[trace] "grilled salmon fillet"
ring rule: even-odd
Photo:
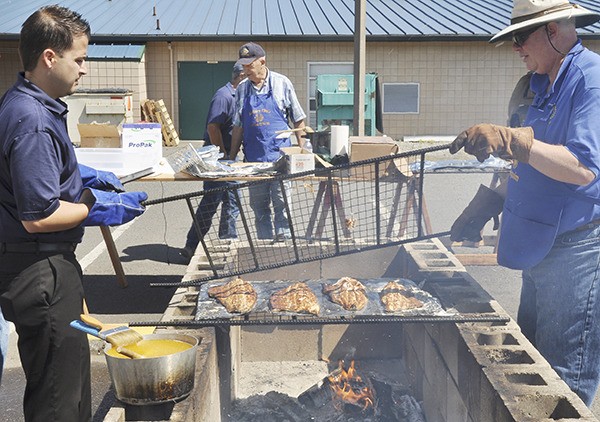
[[[248,282],[238,277],[237,278],[223,285],[212,287],[208,289],[208,295],[216,300],[224,306],[229,313],[237,313],[244,314],[250,312],[254,307],[257,301],[257,294],[252,285]]]
[[[302,313],[308,313],[318,315],[320,310],[320,306],[317,298],[314,292],[303,282],[297,282],[272,294],[270,298],[270,306],[273,311],[284,311]]]
[[[380,292],[380,297],[386,312],[392,312],[413,309],[422,307],[423,303],[415,297],[413,293],[408,290],[401,284],[395,281],[388,282]]]
[[[340,305],[345,309],[351,311],[360,310],[364,308],[368,301],[364,285],[359,281],[350,277],[341,277],[336,283],[323,286],[323,293],[329,295],[331,301]]]

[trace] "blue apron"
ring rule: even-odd
[[[243,143],[245,160],[249,162],[275,162],[280,156],[280,148],[292,146],[289,136],[284,138],[277,138],[277,131],[285,130],[289,129],[287,120],[274,98],[271,83],[271,79],[269,76],[268,91],[266,94],[258,94],[254,92],[251,85],[251,81],[246,82],[248,83],[242,111]]]

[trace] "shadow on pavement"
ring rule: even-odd
[[[164,313],[177,287],[151,287],[150,283],[179,283],[182,275],[127,275],[128,287],[124,288],[119,287],[114,276],[100,275],[85,275],[82,280],[87,304],[91,313],[98,314],[127,314]]]
[[[187,264],[189,260],[179,255],[180,248],[173,247],[163,244],[145,244],[141,245],[130,246],[123,249],[120,253],[120,258],[122,262],[128,262],[148,260],[158,262],[170,264]]]

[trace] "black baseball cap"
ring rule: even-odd
[[[239,58],[236,64],[247,65],[253,62],[257,59],[264,56],[265,58],[266,54],[263,48],[258,44],[251,42],[245,44],[240,47],[239,52]]]

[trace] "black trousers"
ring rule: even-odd
[[[90,354],[87,338],[85,334],[68,326],[73,319],[78,319],[83,309],[82,272],[73,252],[57,253],[0,253],[0,305],[5,318],[14,323],[18,334],[18,345],[22,366],[27,380],[24,398],[24,415],[27,422],[72,421],[87,422],[92,420],[91,409]]]

